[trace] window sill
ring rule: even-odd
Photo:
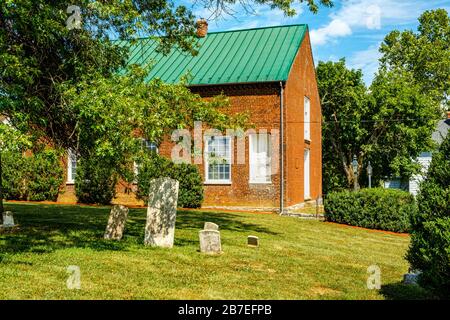
[[[231,181],[222,181],[218,180],[216,181],[204,181],[203,184],[206,185],[231,185]]]
[[[272,184],[272,181],[249,181],[249,184],[264,184],[269,185],[267,184]]]
[[[76,183],[73,181],[66,181],[66,185],[73,185]]]

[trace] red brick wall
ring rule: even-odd
[[[309,36],[307,33],[305,38],[294,62],[285,89],[285,112],[284,116],[285,122],[285,172],[286,206],[304,202],[304,181],[304,152],[305,148],[310,148],[310,193],[311,199],[316,199],[322,192],[321,117],[321,108],[316,79],[314,63],[311,50]],[[311,143],[304,141],[304,98],[306,95],[310,100],[310,120]]]
[[[231,168],[231,184],[227,185],[204,185],[204,193],[205,195],[204,206],[240,206],[263,207],[278,207],[279,203],[279,184],[280,178],[278,172],[272,175],[272,184],[249,184],[249,148],[248,137],[246,137],[245,148],[245,164],[237,164],[237,141],[233,143],[234,158],[235,160]],[[222,86],[204,87],[193,87],[192,91],[199,94],[206,99],[222,93],[229,97],[231,107],[229,111],[232,114],[247,111],[251,114],[251,122],[256,130],[262,129],[266,129],[269,134],[272,129],[279,129],[279,86],[274,84],[257,85]],[[166,139],[160,147],[160,153],[165,156],[170,157],[173,144]],[[204,177],[204,164],[198,165],[202,175]]]

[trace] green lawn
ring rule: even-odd
[[[145,209],[131,209],[122,242],[110,242],[102,239],[110,208],[24,204],[7,204],[7,209],[13,211],[21,229],[13,233],[0,235],[0,299],[377,299],[424,298],[424,292],[401,285],[402,275],[409,269],[404,257],[409,241],[408,237],[365,230],[327,223],[267,214],[258,214],[182,211],[178,212],[174,249],[147,248],[143,245]],[[220,226],[224,254],[218,256],[207,256],[198,252],[198,231],[202,228],[204,221],[212,221]],[[366,286],[367,268],[374,263],[382,269],[382,290],[368,290]],[[68,265],[78,265],[81,271],[81,290],[70,290],[66,288],[67,270]],[[258,235],[261,244],[259,248],[246,247],[247,235]]]

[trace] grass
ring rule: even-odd
[[[0,235],[0,299],[397,299],[410,299],[428,297],[421,290],[404,286],[400,282],[408,267],[404,257],[410,237],[347,227],[329,223],[265,214],[230,213],[187,211],[178,211],[174,249],[149,248],[143,245],[145,209],[131,209],[123,240],[119,242],[107,241],[102,239],[109,212],[108,207],[89,207],[27,204],[7,204],[7,210],[12,210],[20,226],[16,232]],[[218,256],[207,256],[198,252],[198,232],[206,220],[220,225],[223,254]],[[382,290],[367,290],[366,283],[368,275],[367,268],[374,263],[381,268]],[[81,290],[69,290],[66,286],[68,265],[80,266],[81,273]],[[247,235],[257,235],[260,239],[260,248],[246,247]]]

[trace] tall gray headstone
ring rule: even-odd
[[[221,246],[220,232],[215,230],[201,230],[200,232],[199,230],[200,247],[200,251],[203,253],[210,254],[218,254],[222,253]]]
[[[14,227],[15,225],[13,215],[14,214],[10,211],[6,211],[2,213],[3,223],[3,227]]]
[[[179,181],[169,178],[160,178],[154,179],[150,182],[150,190],[147,213],[147,218],[145,232],[144,244],[154,246],[170,248],[173,247],[175,227],[178,195],[179,185]]]
[[[107,226],[105,231],[104,238],[107,239],[117,240],[121,240],[125,226],[129,210],[128,208],[122,205],[115,205],[111,210]]]
[[[210,222],[205,222],[204,225],[204,230],[214,230],[218,231],[219,227],[217,224]]]

